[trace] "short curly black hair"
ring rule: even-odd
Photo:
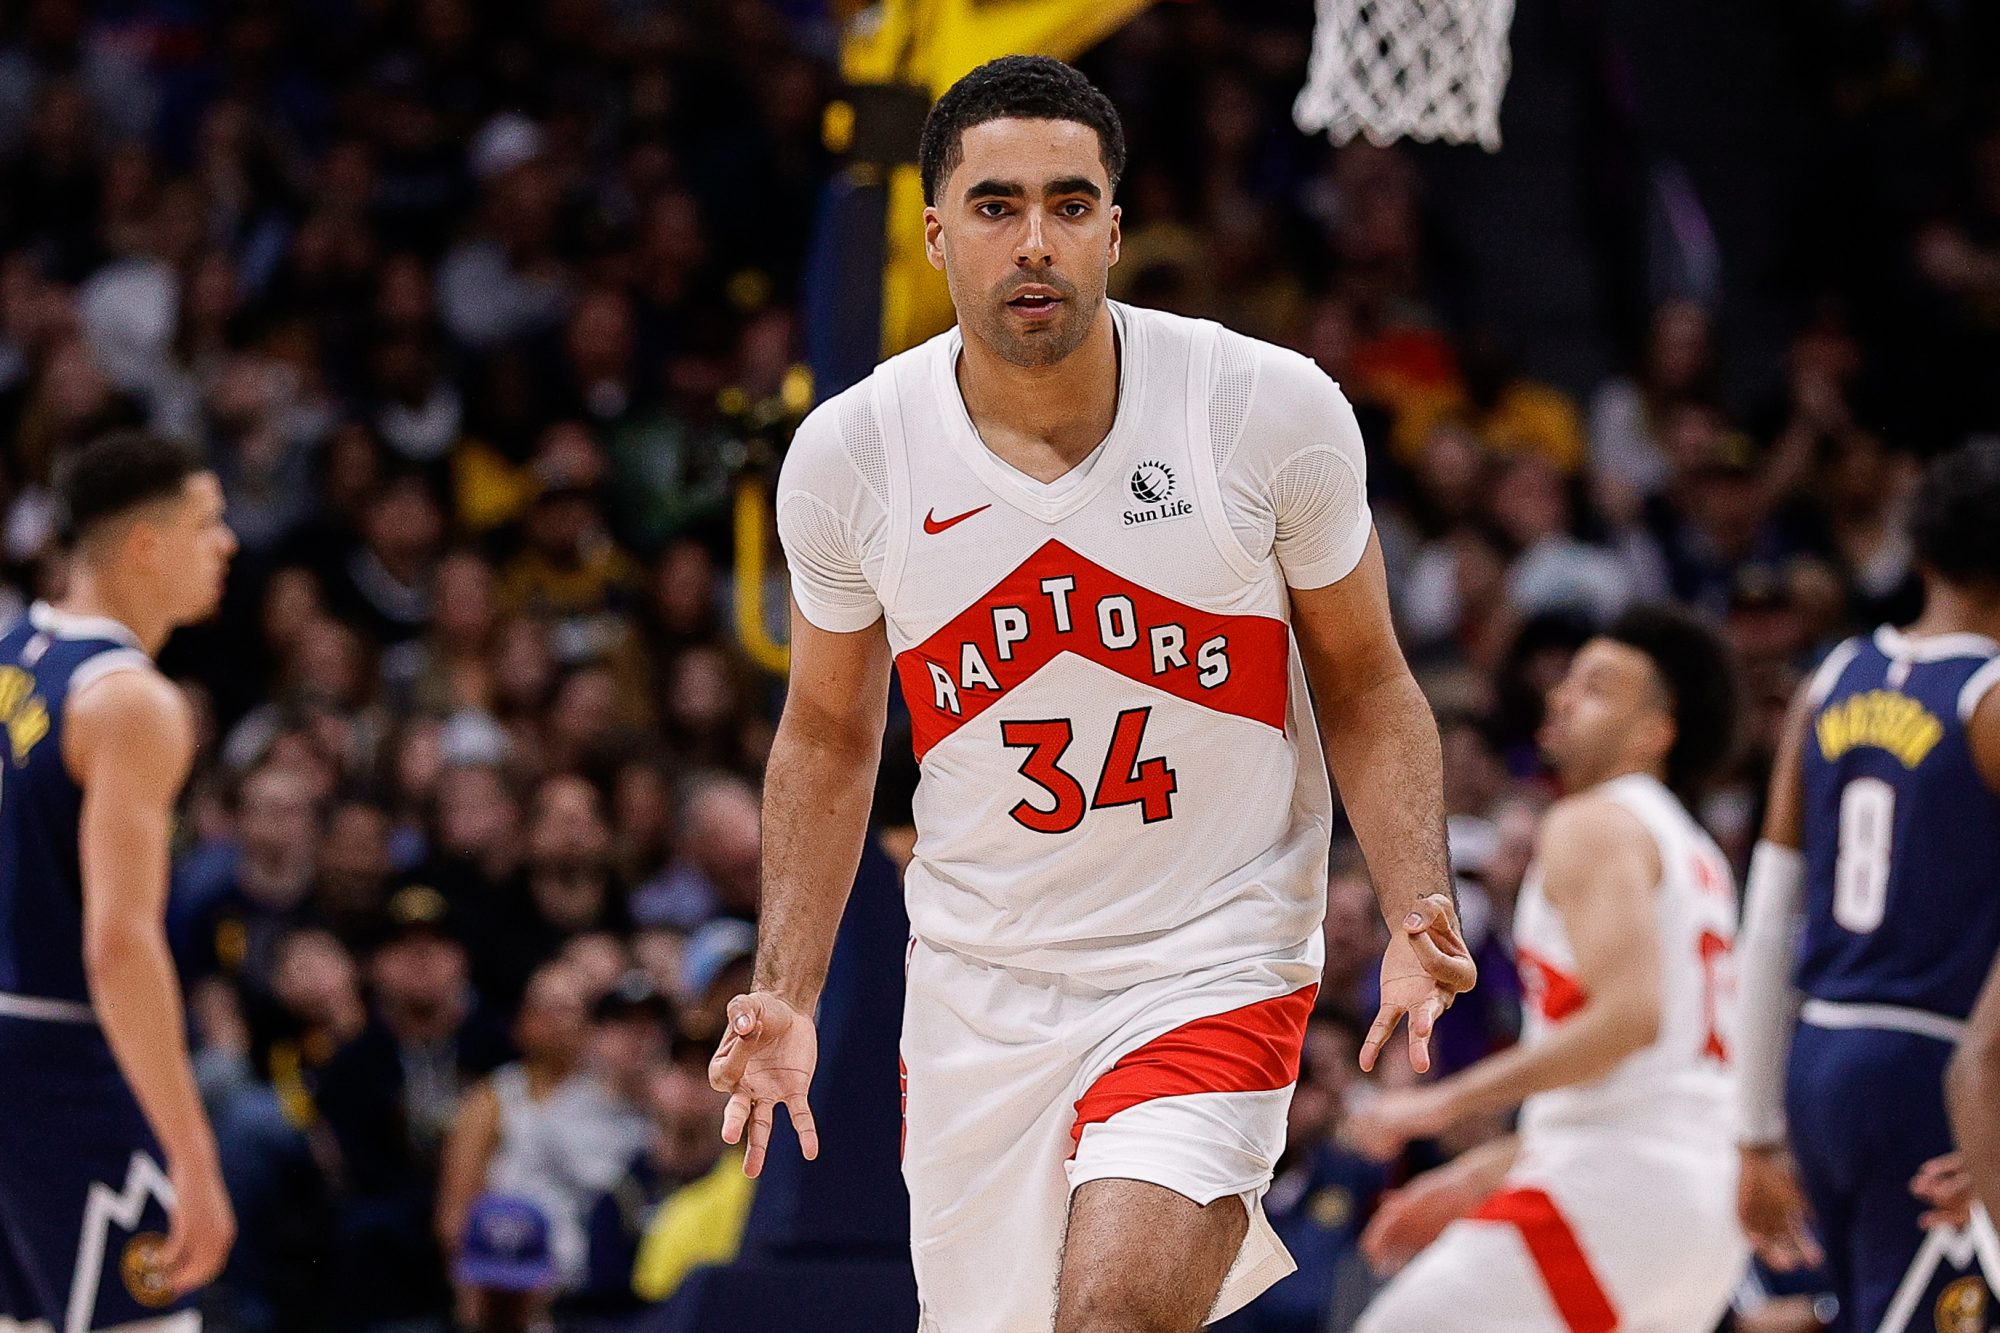
[[[1716,627],[1695,614],[1672,604],[1652,603],[1630,607],[1603,631],[1604,637],[1639,650],[1649,658],[1668,692],[1676,736],[1665,760],[1667,785],[1684,797],[1696,796],[1734,752],[1740,713],[1739,677],[1734,655]]]
[[[1908,523],[1917,556],[1935,575],[1954,585],[2000,591],[2000,439],[1982,437],[1936,459],[1927,470],[1914,498]]]
[[[926,205],[933,205],[951,171],[962,161],[962,135],[967,129],[992,120],[1006,118],[1065,120],[1082,124],[1096,131],[1103,165],[1114,193],[1125,168],[1126,148],[1122,123],[1112,102],[1076,68],[1050,57],[1013,55],[986,62],[959,79],[936,102],[926,117],[919,143],[918,161]]]

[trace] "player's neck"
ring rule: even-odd
[[[108,577],[80,558],[72,565],[67,592],[55,604],[64,612],[113,620],[130,630],[148,655],[156,655],[172,632],[172,623],[150,604],[151,600],[137,595],[133,590],[120,587],[115,579]]]
[[[1032,474],[1039,470],[1013,455],[1026,449],[1041,455],[1053,454],[1067,467],[1080,463],[1106,438],[1115,420],[1119,394],[1120,356],[1110,304],[1103,303],[1084,341],[1060,361],[1050,365],[1022,367],[1009,362],[975,336],[965,336],[955,376],[967,412],[988,447],[1008,463]]]
[[[1972,633],[2000,641],[2000,596],[1981,597],[1965,589],[1934,578],[1927,580],[1924,611],[1904,632],[1908,637],[1917,638],[1956,633]]]
[[[1621,759],[1587,771],[1565,770],[1558,775],[1564,791],[1570,794],[1582,793],[1627,776],[1644,775],[1664,783],[1664,773],[1658,765],[1637,759]]]

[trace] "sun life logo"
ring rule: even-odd
[[[1174,488],[1173,472],[1163,463],[1151,460],[1140,462],[1130,478],[1129,486],[1134,497],[1144,504],[1161,504],[1172,496]]]
[[[1187,499],[1175,500],[1176,480],[1172,469],[1159,460],[1143,460],[1135,467],[1128,482],[1129,491],[1142,507],[1137,510],[1124,510],[1122,517],[1123,524],[1130,527],[1184,516],[1193,513],[1193,504]]]

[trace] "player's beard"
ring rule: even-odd
[[[1060,362],[1085,341],[1104,298],[1102,285],[1087,293],[1052,272],[1028,280],[1017,272],[996,287],[977,307],[981,312],[979,334],[984,342],[1007,362],[1021,368],[1043,368]],[[1043,326],[1024,329],[1016,324],[1007,303],[1023,286],[1046,286],[1060,293],[1061,303],[1055,317]]]

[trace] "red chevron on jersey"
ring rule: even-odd
[[[922,642],[897,654],[898,671],[913,718],[914,747],[918,758],[1063,653],[1070,653],[1188,701],[1283,730],[1286,719],[1289,645],[1285,623],[1269,616],[1220,614],[1192,607],[1138,585],[1094,563],[1055,540],[1048,541],[978,601]]]
[[[1532,950],[1516,943],[1516,961],[1524,987],[1531,1001],[1549,1022],[1558,1022],[1582,1007],[1587,998],[1586,991],[1578,980]]]

